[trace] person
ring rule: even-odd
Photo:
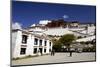
[[[70,47],[70,57],[72,57],[73,48],[72,50]]]
[[[55,50],[53,48],[53,57],[55,54]]]
[[[55,55],[55,51],[56,50],[52,49],[51,54],[51,56],[54,56]]]
[[[70,57],[72,57],[72,51],[70,51]]]

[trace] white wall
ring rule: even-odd
[[[20,47],[22,40],[22,32],[21,31],[17,31],[17,35],[16,38],[14,51],[13,56],[14,58],[19,57],[20,57],[20,51],[21,45]]]
[[[27,43],[26,46],[27,44],[26,51],[26,55],[33,55],[33,51],[34,41],[34,36],[33,38],[31,34],[28,35]]]
[[[75,40],[78,42],[82,42],[85,41],[83,42],[89,41],[93,41],[91,40],[95,39],[95,35],[93,36],[88,37],[79,39]]]
[[[15,44],[17,36],[17,32],[12,32],[12,44],[11,42],[12,50],[11,48],[12,52],[12,56],[14,51],[15,45]]]
[[[40,44],[39,40],[42,40],[42,50],[43,54],[48,54],[49,52],[49,48],[52,49],[52,41],[51,44],[51,48],[50,45],[49,41],[50,42],[49,40],[44,38],[42,39],[41,39],[37,37],[32,34],[27,34],[23,32],[20,30],[16,31],[15,34],[14,32],[12,37],[13,39],[14,40],[12,44],[14,46],[12,47],[13,51],[12,54],[13,52],[13,56],[11,57],[15,58],[19,57],[23,57],[31,55],[37,55],[33,53],[34,51],[34,46],[38,46],[36,47],[38,52]],[[24,34],[28,36],[27,41],[27,43],[25,44],[22,43],[22,35]],[[26,53],[22,55],[20,55],[21,48],[26,48]],[[46,49],[46,53],[44,53],[44,43],[45,39],[47,42]],[[37,38],[38,40],[38,45],[34,45],[34,38]],[[25,45],[26,45],[26,46],[25,47]]]

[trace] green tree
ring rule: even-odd
[[[54,48],[56,52],[62,51],[61,50],[62,46],[61,42],[57,41],[56,41],[53,46],[53,50]]]
[[[70,49],[70,47],[71,43],[77,38],[72,34],[66,34],[62,36],[59,40],[60,42],[68,48],[68,52]]]
[[[59,51],[61,51],[61,46],[62,48],[61,42],[58,40],[53,38],[52,40],[53,44],[53,50],[54,48],[56,52]]]

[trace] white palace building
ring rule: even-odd
[[[44,34],[40,35],[38,34],[34,34],[25,30],[15,29],[16,30],[12,30],[12,58],[23,57],[31,55],[29,56],[31,56],[43,54],[49,54],[52,49],[52,41]]]
[[[50,36],[52,36],[54,38],[58,37],[56,38],[58,38],[64,35],[65,34],[73,34],[78,37],[80,36],[82,37],[81,39],[77,39],[76,42],[87,41],[93,41],[91,40],[95,39],[95,25],[88,26],[86,25],[81,25],[83,24],[77,25],[79,26],[74,28],[66,27],[67,28],[60,27],[50,28],[48,27],[44,28],[46,27],[42,24],[38,25],[34,24],[26,29],[13,29],[12,32],[12,58],[23,57],[31,55],[32,56],[44,54],[50,54],[50,53],[52,49],[53,44],[51,39]]]

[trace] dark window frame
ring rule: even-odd
[[[51,46],[51,42],[49,42],[50,47]]]
[[[46,53],[46,49],[44,49],[44,53]]]
[[[37,48],[34,48],[34,49],[33,53],[36,54],[37,52]]]
[[[51,52],[51,49],[49,49],[49,52]]]
[[[26,48],[21,48],[20,53],[20,55],[22,55],[26,54]],[[24,52],[23,53],[23,51],[24,51]]]
[[[34,38],[34,45],[38,45],[38,39],[36,38]]]
[[[47,41],[45,39],[44,46],[48,45],[47,44]]]
[[[41,46],[43,41],[41,39],[40,41],[39,39],[39,43]]]
[[[26,44],[27,42],[28,36],[26,35],[22,35],[22,43]]]

